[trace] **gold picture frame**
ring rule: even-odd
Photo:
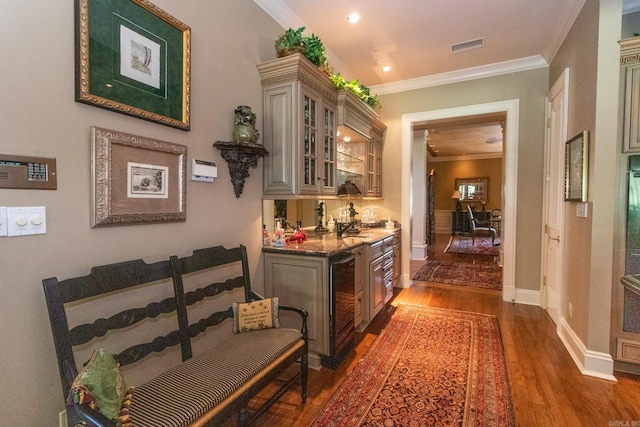
[[[91,208],[91,227],[182,221],[186,221],[186,166],[187,146],[166,142],[97,127],[91,127],[91,177],[92,181]]]
[[[76,0],[75,8],[76,18],[76,101],[188,131],[190,127],[190,28],[147,0],[118,0],[102,1]]]
[[[565,147],[565,201],[572,201],[587,202],[588,188],[588,163],[589,141],[589,132],[585,130],[580,133],[566,142]]]

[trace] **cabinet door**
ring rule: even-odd
[[[370,263],[370,288],[372,293],[370,313],[372,319],[381,310],[385,302],[386,288],[384,281],[384,257],[381,257]]]
[[[337,186],[336,175],[337,171],[336,154],[336,147],[337,143],[336,136],[336,111],[324,102],[322,107],[323,113],[323,147],[322,157],[324,166],[322,179],[323,189],[323,194],[335,194],[337,190]]]
[[[301,194],[319,194],[319,185],[318,181],[320,173],[319,168],[319,139],[321,136],[320,110],[321,106],[320,97],[312,91],[304,89],[301,94],[302,98],[301,106],[302,110],[301,118],[300,159],[300,184],[299,186]]]
[[[296,91],[293,84],[287,84],[263,90],[263,104],[264,112],[262,137],[265,148],[271,154],[263,159],[264,165],[264,194],[279,195],[292,195],[296,193],[295,182],[298,162],[291,142],[296,134],[295,117],[295,106],[293,101]]]
[[[281,304],[303,308],[309,312],[307,323],[309,336],[309,349],[320,354],[330,354],[329,341],[329,312],[328,289],[328,270],[327,259],[305,256],[282,255],[269,253],[265,253],[265,294],[270,297],[277,296]],[[280,315],[280,320],[283,327],[299,328],[300,324],[299,316],[283,311]]]
[[[626,75],[625,100],[624,123],[624,142],[623,147],[624,151],[636,152],[640,150],[640,63],[626,68]]]

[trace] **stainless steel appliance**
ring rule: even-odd
[[[628,187],[627,223],[626,240],[625,275],[631,276],[640,274],[640,156],[629,156]],[[640,333],[640,294],[632,287],[625,286],[624,295],[623,330],[629,332]]]
[[[321,365],[333,369],[337,368],[344,358],[353,350],[355,343],[354,317],[355,299],[355,254],[347,252],[329,258],[330,277],[329,290],[330,312],[330,355],[321,355]]]

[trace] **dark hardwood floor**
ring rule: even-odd
[[[556,328],[548,315],[538,307],[502,302],[500,291],[424,282],[414,282],[412,288],[398,289],[387,309],[379,314],[364,332],[358,336],[356,351],[335,370],[323,369],[319,371],[310,370],[307,404],[301,405],[299,387],[289,391],[253,425],[260,426],[308,426],[332,396],[344,379],[369,348],[392,314],[394,306],[401,302],[497,315],[501,329],[517,426],[640,426],[640,377],[616,372],[617,383],[582,375],[577,368],[555,332]],[[461,256],[441,253],[450,236],[438,235],[429,256],[438,259],[454,260],[458,262],[494,262],[486,257]],[[415,273],[422,263],[411,263],[411,275]],[[253,404],[259,404],[261,398],[257,398]]]

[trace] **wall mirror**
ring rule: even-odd
[[[489,177],[475,177],[471,178],[456,178],[456,189],[460,191],[461,196],[460,201],[475,202],[487,203],[489,200]]]

